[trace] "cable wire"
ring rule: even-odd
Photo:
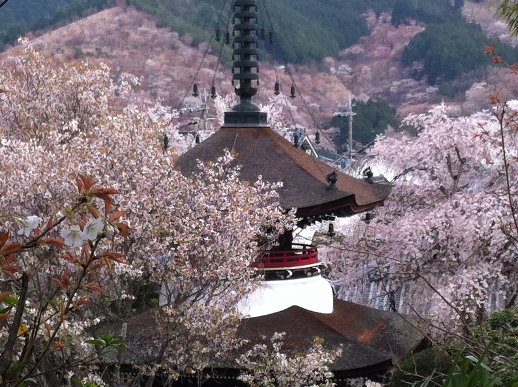
[[[212,47],[213,39],[214,41],[214,36],[212,36],[208,44],[201,61],[195,74],[194,75],[190,85],[193,85],[196,81],[209,52]],[[186,98],[190,91],[190,86],[186,91],[181,100],[178,106],[177,110],[180,110]],[[220,14],[218,22],[219,23],[223,14],[224,7]],[[228,1],[229,0],[225,0],[225,2],[224,6],[225,7]],[[230,16],[229,19],[230,21]],[[219,65],[219,60],[218,63]]]
[[[212,85],[214,85],[219,69],[221,62],[221,58],[225,43],[223,39],[221,39],[220,45],[220,49],[217,58],[217,62],[216,67],[212,81]],[[231,3],[230,11],[227,19],[226,28],[228,30],[230,23],[232,15],[232,5]],[[222,10],[220,14],[220,19],[222,18],[223,12],[226,7],[228,0],[225,0],[225,2]],[[218,19],[218,23],[219,25],[219,21]]]

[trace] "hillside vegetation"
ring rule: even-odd
[[[324,56],[337,54],[340,49],[356,42],[362,36],[369,32],[362,14],[371,8],[373,1],[355,0],[345,1],[328,1],[324,8],[319,0],[263,0],[258,2],[262,25],[268,33],[273,30],[275,42],[271,45],[267,42],[263,45],[267,52],[283,62],[300,63],[321,60]],[[230,13],[230,0],[172,0],[167,2],[160,0],[131,0],[129,3],[146,12],[156,16],[165,24],[181,34],[188,33],[192,35],[195,42],[211,40],[218,21],[222,30],[226,29]]]
[[[413,20],[426,23],[427,27],[423,32],[414,37],[405,50],[402,59],[403,65],[413,68],[413,76],[418,79],[424,76],[430,85],[439,85],[439,90],[442,94],[452,97],[457,93],[465,91],[472,83],[483,75],[479,69],[483,68],[491,64],[490,58],[484,54],[484,47],[490,44],[494,45],[498,53],[504,57],[509,62],[514,62],[518,60],[518,50],[495,39],[490,39],[478,24],[467,22],[462,16],[460,10],[464,4],[463,0],[455,0],[453,12],[449,0],[426,1],[420,0],[414,1],[398,0],[394,6],[392,13],[392,24],[397,25],[407,23]]]
[[[22,1],[10,1],[1,8],[0,15],[0,50],[7,44],[15,42],[18,37],[26,32],[44,29],[76,18],[80,18],[97,11],[115,2],[108,0],[24,0]]]
[[[402,64],[408,67],[418,67],[414,74],[416,78],[425,77],[429,84],[434,85],[455,80],[470,71],[487,66],[491,62],[482,54],[485,44],[491,42],[478,25],[467,23],[460,12],[465,0],[456,0],[452,3],[448,0],[327,0],[324,7],[320,0],[258,0],[260,23],[267,33],[273,31],[273,44],[266,39],[262,46],[264,58],[272,57],[282,63],[319,63],[325,56],[336,56],[343,49],[359,41],[361,37],[370,34],[364,15],[371,9],[378,15],[384,12],[390,12],[393,25],[418,22],[427,24],[426,30],[411,41],[402,59]],[[196,46],[203,41],[212,41],[215,51],[219,51],[214,40],[215,30],[218,24],[222,34],[227,30],[231,12],[229,0],[127,0],[126,2],[158,18],[163,27],[168,27],[182,35],[189,34],[192,38],[192,45]],[[11,1],[0,11],[0,45],[13,42],[21,33],[58,24],[112,4],[115,0],[51,0],[44,2],[32,0],[21,2]],[[510,63],[518,58],[518,50],[495,42]],[[442,86],[440,90],[446,95],[464,91]],[[228,48],[222,60],[226,65],[230,62]]]
[[[348,0],[328,0],[324,6],[318,0],[258,0],[262,26],[268,31],[273,30],[275,34],[273,45],[266,41],[263,45],[266,56],[272,56],[280,62],[301,63],[318,62],[327,56],[336,56],[340,50],[356,43],[369,32],[364,16],[367,11],[373,9],[378,15],[382,12],[390,12],[393,25],[418,22],[427,24],[426,30],[411,41],[402,58],[402,64],[407,67],[417,67],[413,74],[416,79],[424,77],[430,85],[439,85],[442,94],[452,97],[458,93],[463,93],[483,72],[473,70],[482,69],[492,63],[483,53],[485,44],[496,43],[498,50],[510,61],[518,60],[518,50],[497,41],[492,43],[478,25],[467,22],[462,15],[463,0],[456,0],[452,3],[448,0],[384,0],[380,1]],[[210,41],[218,24],[225,31],[230,11],[230,0],[173,0],[166,2],[159,0],[131,0],[131,4],[161,19],[162,23],[179,32],[192,34],[195,44],[202,40]],[[451,85],[452,80],[463,79]]]

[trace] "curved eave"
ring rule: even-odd
[[[383,205],[384,201],[382,200],[364,205],[357,205],[354,195],[350,195],[343,198],[331,202],[327,202],[309,207],[298,208],[295,214],[299,217],[316,217],[330,215],[341,217],[345,217],[371,210],[378,206]]]
[[[326,180],[326,176],[335,170],[330,166],[301,150],[267,127],[250,127],[246,128],[224,127],[210,137],[181,156],[177,161],[177,166],[183,174],[188,176],[196,172],[197,160],[206,161],[215,161],[227,149],[235,153],[234,165],[241,165],[241,179],[254,183],[260,175],[266,182],[283,182],[283,187],[278,189],[281,206],[286,209],[297,208],[299,212],[317,215],[318,210],[325,213],[342,211],[354,213],[370,209],[382,203],[388,194],[390,188],[383,184],[370,183],[362,179],[358,179],[337,171],[338,179],[335,187],[330,187]]]
[[[333,313],[327,314],[312,312],[295,306],[277,313],[243,320],[240,330],[240,336],[253,342],[259,341],[262,336],[270,337],[276,332],[285,332],[284,342],[287,350],[299,351],[310,346],[314,337],[320,337],[324,339],[325,345],[332,348],[340,345],[344,346],[342,354],[330,368],[334,371],[338,371],[349,376],[360,375],[365,376],[373,372],[386,371],[394,364],[406,355],[412,352],[423,340],[424,336],[421,332],[426,331],[425,327],[410,318],[404,318],[398,314],[384,311],[340,300],[334,299]],[[407,321],[412,321],[414,325]]]

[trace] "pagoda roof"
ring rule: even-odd
[[[253,344],[266,342],[276,333],[284,332],[283,343],[283,352],[294,354],[306,353],[312,345],[315,337],[323,338],[324,347],[332,349],[342,345],[342,353],[330,367],[335,376],[335,380],[347,378],[377,376],[385,373],[406,356],[413,352],[424,341],[427,327],[411,318],[402,316],[396,313],[380,310],[346,301],[335,299],[333,313],[323,313],[313,312],[295,305],[282,311],[263,316],[242,319],[237,335]],[[162,308],[158,307],[142,313],[127,320],[127,329],[126,346],[128,351],[123,356],[123,363],[130,364],[137,358],[141,362],[155,361],[158,348],[153,346],[159,337]],[[211,367],[231,370],[239,368],[231,358],[215,360]],[[120,324],[109,324],[96,327],[99,332],[111,331],[115,334],[121,331]]]
[[[418,327],[407,318],[392,312],[384,311],[342,300],[335,299],[332,313],[317,313],[295,306],[276,313],[242,320],[239,332],[239,336],[252,342],[260,342],[262,337],[271,337],[276,332],[285,332],[284,340],[284,346],[287,351],[299,351],[310,348],[315,337],[323,338],[325,347],[334,348],[342,344],[343,348],[341,356],[337,358],[330,368],[338,376],[346,377],[365,376],[379,372],[385,372],[405,356],[417,348],[424,338],[423,331],[424,327]]]
[[[197,161],[213,161],[222,156],[225,149],[229,150],[235,154],[234,164],[242,167],[239,177],[250,182],[255,182],[260,175],[267,182],[282,182],[284,187],[277,189],[280,196],[280,204],[284,209],[297,208],[297,216],[314,217],[329,215],[343,216],[368,210],[383,203],[390,190],[390,185],[370,182],[364,179],[358,179],[338,171],[295,146],[268,127],[223,127],[209,138],[183,154],[177,161],[177,166],[183,174],[189,176],[197,171]],[[330,187],[325,177],[335,171],[338,179],[335,187]]]

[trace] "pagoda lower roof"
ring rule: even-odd
[[[417,323],[408,318],[392,312],[384,311],[346,301],[335,299],[332,313],[319,313],[310,311],[297,306],[293,306],[280,312],[258,317],[244,319],[240,327],[239,336],[252,342],[260,342],[262,337],[271,337],[276,332],[285,332],[284,341],[284,348],[289,351],[297,352],[309,348],[312,344],[314,337],[323,338],[325,347],[332,348],[342,345],[343,351],[340,357],[335,360],[331,367],[336,376],[346,377],[367,376],[388,371],[391,367],[413,351],[423,342],[425,327],[418,327]]]
[[[358,179],[336,170],[332,167],[320,161],[298,148],[268,127],[247,128],[223,127],[214,134],[179,157],[176,164],[179,169],[184,175],[189,176],[196,172],[198,161],[214,161],[223,155],[225,148],[235,155],[233,163],[241,166],[240,178],[253,183],[261,176],[266,182],[282,182],[284,187],[277,189],[280,196],[280,204],[284,209],[296,208],[299,216],[314,217],[331,214],[342,216],[368,210],[382,203],[390,191],[390,185],[369,182],[363,179]],[[338,178],[335,188],[329,185],[326,177],[335,170]]]
[[[408,317],[341,300],[335,299],[332,313],[323,313],[313,312],[297,306],[264,316],[242,319],[237,335],[242,339],[248,340],[251,344],[266,343],[276,333],[284,332],[283,343],[283,352],[290,354],[298,354],[306,352],[312,346],[315,336],[323,339],[324,347],[332,349],[342,345],[342,353],[330,367],[336,378],[375,377],[387,372],[404,357],[416,350],[425,339],[426,326]],[[123,354],[122,364],[142,363],[146,364],[155,360],[159,350],[158,345],[160,338],[162,315],[162,308],[158,307],[133,317],[127,321],[126,353]],[[236,371],[240,367],[230,358],[215,360],[209,367]],[[121,324],[102,324],[96,328],[99,333],[111,332],[117,335],[121,330]]]

